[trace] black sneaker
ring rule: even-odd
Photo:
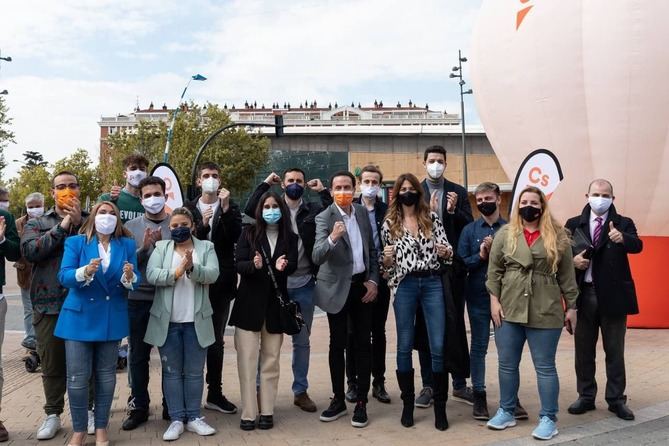
[[[345,395],[345,399],[350,403],[354,403],[357,401],[358,397],[357,385],[354,383],[348,383],[348,388]]]
[[[329,422],[334,421],[343,416],[347,414],[347,408],[345,402],[335,397],[331,401],[330,405],[320,416],[320,420],[325,422]]]
[[[362,401],[358,401],[354,410],[354,414],[352,418],[351,423],[353,427],[362,428],[366,427],[369,423],[366,410],[366,403]]]
[[[372,396],[382,403],[388,404],[392,403],[389,395],[387,392],[383,383],[377,385],[373,385],[372,390]]]
[[[148,420],[148,411],[139,409],[136,409],[128,411],[128,415],[123,421],[122,425],[122,429],[126,431],[134,430],[135,429]]]
[[[229,402],[225,396],[221,394],[215,395],[208,395],[207,399],[204,405],[204,408],[221,412],[227,414],[232,414],[236,413],[238,409],[233,403]]]

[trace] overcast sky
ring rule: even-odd
[[[138,101],[142,109],[149,105],[173,107],[190,75],[200,73],[208,77],[207,82],[191,84],[186,99],[241,105],[246,101],[266,104],[309,101],[371,104],[376,99],[390,105],[409,102],[459,114],[459,91],[456,82],[447,76],[457,60],[457,49],[469,50],[473,25],[482,0],[286,0],[282,2],[263,0],[212,1],[198,0],[63,0],[57,1],[3,0],[0,22],[0,50],[3,56],[12,56],[13,62],[0,62],[0,90],[7,89],[11,93],[6,98],[17,142],[5,151],[10,164],[6,172],[10,177],[21,165],[10,162],[26,150],[40,151],[51,162],[83,147],[97,160],[100,116],[130,113]],[[468,105],[468,121],[476,125],[478,121],[471,98]]]

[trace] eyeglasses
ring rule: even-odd
[[[59,184],[54,186],[54,189],[61,191],[67,189],[77,190],[80,187],[79,184],[75,183],[72,183],[68,184]]]

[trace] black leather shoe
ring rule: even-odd
[[[126,431],[134,430],[135,429],[148,420],[148,412],[144,410],[135,410],[129,411],[127,418],[123,421],[122,425],[122,429]]]
[[[372,396],[382,403],[388,404],[392,403],[388,393],[387,392],[383,383],[377,385],[373,385],[372,390]]]
[[[594,402],[587,400],[583,398],[579,398],[568,407],[568,413],[577,415],[586,413],[587,411],[591,411],[596,409]]]
[[[249,431],[254,430],[256,426],[255,424],[255,420],[246,420],[242,419],[240,422],[240,429],[245,431]]]
[[[265,430],[273,428],[273,416],[271,415],[260,415],[258,423],[258,428],[261,429]]]
[[[635,419],[634,413],[627,407],[625,403],[621,402],[613,405],[609,405],[608,410],[616,414],[618,418],[630,421]]]
[[[357,385],[354,383],[349,383],[347,390],[345,394],[345,399],[350,403],[356,403],[358,399]]]

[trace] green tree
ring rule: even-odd
[[[9,129],[12,119],[8,115],[8,107],[6,106],[4,98],[0,97],[0,182],[2,182],[3,172],[7,165],[4,153],[4,150],[9,142],[14,142],[14,133]]]
[[[200,161],[213,161],[221,166],[222,182],[234,195],[248,190],[253,184],[254,177],[267,163],[269,156],[269,140],[263,136],[246,132],[243,128],[225,132],[212,141]],[[231,123],[227,112],[215,104],[207,104],[205,109],[191,102],[185,111],[180,111],[175,124],[173,141],[168,162],[175,168],[183,187],[189,186],[191,169],[197,150],[209,135],[220,128]],[[121,160],[130,153],[140,153],[148,158],[152,166],[162,161],[167,134],[167,123],[162,122],[158,123],[144,121],[132,132],[119,133],[109,136],[108,141],[110,157],[101,161],[102,182],[105,190],[109,189],[115,181],[121,183],[123,179]]]
[[[94,204],[101,191],[100,171],[99,166],[93,166],[88,152],[84,149],[79,148],[71,155],[55,162],[53,167],[52,174],[65,170],[71,172],[77,176],[80,187],[80,198],[82,205],[82,209],[89,209],[90,205]]]
[[[10,211],[14,216],[18,217],[25,214],[25,199],[28,194],[35,192],[40,192],[45,195],[45,208],[53,207],[53,200],[51,194],[51,174],[45,165],[41,165],[30,168],[23,166],[18,173],[18,175],[10,180],[8,187],[10,194]]]
[[[32,168],[38,166],[44,166],[44,167],[48,166],[48,162],[44,161],[43,155],[39,152],[35,151],[26,151],[22,154],[25,161],[25,167]]]

